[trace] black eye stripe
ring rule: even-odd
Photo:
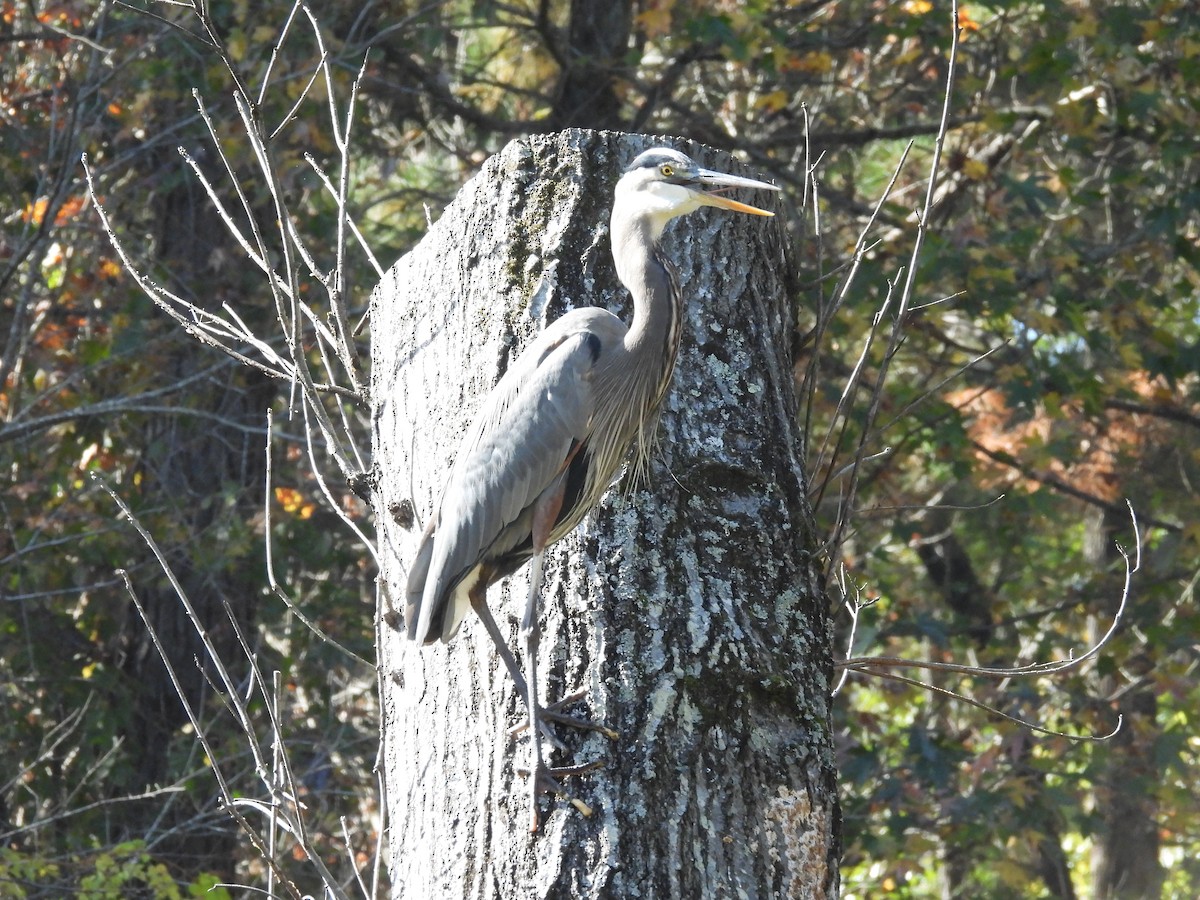
[[[664,166],[670,167],[673,176],[663,176],[668,177],[676,176],[692,167],[691,161],[684,155],[665,148],[654,148],[639,155],[628,167],[625,171],[627,173],[642,168],[652,169],[661,175]]]

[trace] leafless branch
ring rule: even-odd
[[[891,195],[911,149],[910,143],[902,153],[882,194],[856,241],[847,272],[830,303],[822,306],[814,330],[814,343],[819,348],[828,326],[845,302],[861,264],[869,248],[868,237],[883,206]],[[890,301],[890,289],[881,309],[877,310],[858,361],[844,389],[815,461],[809,469],[816,473],[826,467],[825,457],[829,442],[840,420],[843,424],[842,435],[847,424],[844,416],[846,403],[853,393],[875,337],[877,328]],[[810,399],[808,406],[811,412],[812,404],[811,399],[816,388],[816,379],[820,358],[820,352],[814,352],[805,375],[806,390]],[[817,493],[821,496],[829,481],[824,479]],[[819,220],[814,225],[819,233]],[[814,199],[814,216],[817,205]],[[833,456],[837,455],[836,447]]]
[[[1092,742],[1101,742],[1109,740],[1119,732],[1123,723],[1123,716],[1118,716],[1117,723],[1111,732],[1100,735],[1080,735],[1054,730],[1005,712],[993,706],[963,694],[946,688],[897,674],[892,671],[876,671],[871,674],[882,679],[896,682],[923,689],[935,694],[966,704],[1039,733],[1075,741]]]
[[[918,669],[937,673],[952,674],[1002,681],[1010,679],[1062,674],[1078,667],[1084,662],[1095,657],[1117,632],[1123,618],[1130,594],[1133,576],[1141,567],[1141,536],[1137,517],[1131,504],[1126,503],[1133,531],[1135,552],[1133,562],[1123,547],[1117,546],[1124,563],[1124,580],[1117,608],[1106,632],[1080,655],[1071,654],[1065,659],[1003,667],[974,666],[965,664],[912,660],[896,657],[852,657],[834,664],[835,670],[879,677],[927,689],[932,692],[952,697],[1043,733],[1080,740],[1105,740],[1117,733],[1121,721],[1110,734],[1102,736],[1075,736],[1057,732],[1011,716],[993,707],[954,691],[895,674],[895,669]]]
[[[978,453],[997,463],[1017,471],[1025,478],[1040,483],[1053,490],[1110,513],[1118,513],[1122,511],[1122,505],[1098,495],[1084,490],[1055,475],[1035,469],[1007,453],[991,449],[974,440],[972,445]],[[1151,526],[1172,533],[1180,533],[1183,529],[1181,525],[1151,516],[1144,516],[1142,521]]]
[[[840,552],[842,534],[854,509],[860,468],[856,463],[865,457],[865,446],[869,439],[882,402],[883,390],[890,365],[902,343],[915,283],[915,276],[928,227],[936,190],[943,147],[949,126],[959,39],[958,2],[951,0],[952,25],[941,123],[936,138],[930,166],[924,203],[917,215],[917,227],[912,250],[900,292],[888,344],[881,361],[861,432],[855,458],[856,465],[851,471],[831,544],[831,565]],[[878,317],[888,305],[886,298]],[[891,296],[893,285],[889,285],[888,300]]]
[[[153,789],[137,794],[108,798],[96,801],[36,820],[29,824],[0,833],[0,841],[8,842],[14,838],[64,821],[91,811],[120,804],[149,800],[158,800],[169,795],[183,793],[185,789],[181,784]]]
[[[266,428],[264,522],[265,555],[268,584],[272,591],[297,618],[307,628],[322,641],[330,645],[357,662],[372,669],[375,665],[344,646],[313,623],[286,593],[275,577],[272,548],[272,527],[271,512],[273,508],[272,474],[273,470],[272,438],[273,434],[272,413],[268,410]]]
[[[308,837],[298,798],[299,792],[285,752],[283,736],[276,710],[258,667],[257,660],[228,601],[223,599],[225,609],[253,677],[252,684],[258,684],[264,696],[274,752],[272,766],[267,765],[247,703],[241,696],[236,683],[199,618],[186,592],[154,539],[116,492],[102,480],[93,475],[94,480],[107,492],[123,515],[133,526],[157,560],[205,649],[206,655],[220,681],[216,688],[227,709],[237,720],[253,759],[255,771],[273,799],[269,802],[235,796],[224,774],[216,749],[209,744],[206,731],[192,707],[154,625],[145,611],[126,571],[118,571],[162,661],[189,720],[209,759],[226,809],[245,833],[273,873],[296,900],[301,900],[302,894],[280,869],[270,846],[240,812],[243,807],[263,812],[294,836],[320,875],[327,891],[339,900],[348,900],[314,849]],[[283,773],[277,781],[275,772]]]
[[[1120,398],[1111,398],[1103,402],[1106,408],[1155,417],[1200,429],[1200,412],[1176,405],[1164,403],[1147,403],[1128,400]]]
[[[347,211],[354,96],[364,73],[360,69],[345,112],[339,112],[333,72],[317,21],[301,0],[297,0],[281,29],[253,102],[204,1],[178,5],[192,10],[209,49],[223,62],[235,86],[233,93],[242,133],[253,153],[255,180],[266,189],[271,211],[255,209],[243,188],[246,173],[239,173],[201,96],[195,93],[197,108],[224,171],[225,185],[219,186],[188,152],[179,150],[230,235],[263,276],[275,310],[272,334],[256,333],[229,303],[212,313],[155,283],[136,266],[98,200],[90,168],[85,165],[89,191],[110,241],[138,287],[179,325],[203,343],[292,386],[291,410],[304,425],[307,454],[322,502],[343,520],[371,553],[371,542],[345,511],[323,474],[330,457],[349,484],[362,479],[366,464],[356,442],[357,427],[345,398],[361,403],[365,388],[346,303],[345,242],[352,232],[374,266],[378,265]],[[268,893],[300,894],[280,868],[279,834],[292,834],[319,875],[328,897],[346,897],[313,845],[284,740],[279,673],[268,681],[234,611],[226,604],[227,617],[250,671],[249,693],[242,695],[155,542],[113,490],[103,486],[138,531],[167,576],[212,664],[201,671],[244,735],[252,769],[268,795],[263,799],[233,796],[225,772],[207,741],[205,728],[190,708],[186,712],[212,763],[224,805],[267,864]],[[313,99],[319,79],[328,96],[330,126],[341,158],[336,188],[321,174],[337,203],[339,225],[332,271],[306,244],[287,205],[271,142],[260,107],[273,82],[273,70],[296,20],[310,22],[321,56],[300,99],[278,127],[292,120],[299,104]],[[372,665],[325,635],[295,606],[275,577],[271,551],[271,444],[274,431],[268,416],[265,512],[268,579],[273,592],[307,627],[357,661]],[[261,744],[248,700],[257,691],[264,703],[270,750]],[[261,828],[246,821],[246,809],[265,815]],[[148,619],[151,639],[170,671],[171,666]],[[128,592],[134,597],[132,581],[122,572]],[[178,679],[170,672],[176,691],[184,699]]]

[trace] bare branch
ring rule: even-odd
[[[1024,477],[1044,485],[1053,490],[1110,513],[1119,513],[1122,509],[1122,505],[1080,488],[1057,476],[1037,470],[1014,457],[1009,453],[993,450],[976,441],[972,441],[972,445],[977,452],[991,460],[1019,472]],[[1180,533],[1183,529],[1182,525],[1151,516],[1143,516],[1144,523],[1171,533]]]
[[[179,697],[194,731],[208,758],[222,798],[223,805],[270,867],[277,869],[275,862],[267,856],[260,837],[236,808],[234,798],[220,765],[220,758],[215,749],[208,741],[207,733],[186,699],[186,694],[155,628],[124,570],[116,570],[125,583],[125,587],[143,622],[176,692]],[[302,894],[281,871],[276,871],[294,900],[303,900]],[[105,489],[119,506],[125,506],[117,495],[101,482]],[[150,538],[128,513],[127,517],[142,532],[145,539]],[[201,630],[200,635],[207,640],[207,635]]]
[[[273,431],[273,419],[272,412],[267,410],[265,462],[264,535],[266,564],[268,583],[272,591],[299,620],[307,628],[322,641],[332,646],[357,662],[369,668],[373,668],[374,664],[350,650],[329,635],[312,622],[284,591],[276,579],[273,565],[271,515],[273,507],[272,475],[273,469],[273,455],[271,451]]]
[[[272,851],[238,810],[244,806],[268,812],[271,818],[282,823],[293,834],[320,875],[327,890],[340,900],[348,900],[311,845],[301,813],[296,783],[285,752],[275,754],[276,766],[266,767],[247,706],[238,691],[235,682],[199,619],[187,594],[155,541],[116,492],[97,476],[92,479],[101,486],[140,535],[155,557],[181,603],[223,686],[217,693],[227,708],[237,719],[255,763],[255,771],[272,796],[270,804],[246,798],[235,798],[221,769],[215,749],[208,743],[207,734],[192,708],[155,629],[134,590],[126,572],[117,570],[145,625],[192,726],[210,761],[226,808],[251,841],[266,863],[296,900],[301,900],[301,893],[279,868]],[[253,675],[253,682],[265,687],[255,654],[249,646],[237,617],[223,596],[222,602],[239,644]],[[264,693],[273,746],[278,749],[283,746],[283,736],[271,697]],[[283,774],[282,782],[277,784],[272,773],[277,770]]]
[[[877,671],[869,673],[883,679],[921,688],[935,694],[959,701],[1039,733],[1054,737],[1059,737],[1074,741],[1087,742],[1101,742],[1109,740],[1119,732],[1123,723],[1123,717],[1119,715],[1117,723],[1111,732],[1101,735],[1080,735],[1054,730],[1010,714],[988,704],[955,691],[888,671]]]
[[[879,368],[854,457],[855,461],[841,505],[831,544],[829,566],[834,564],[840,552],[842,539],[849,520],[853,513],[861,468],[859,462],[866,457],[865,448],[882,403],[883,391],[890,365],[902,343],[915,281],[915,277],[935,195],[943,146],[949,125],[959,38],[958,0],[951,0],[951,45],[949,50],[943,110],[930,167],[924,204],[917,216],[917,229],[903,287],[899,294],[898,303],[888,344]],[[890,301],[894,285],[889,283],[889,291],[873,325],[873,329]],[[875,334],[873,330],[867,345]]]
[[[890,304],[893,286],[889,283],[889,289],[882,305],[876,312],[858,360],[846,384],[819,451],[809,471],[818,472],[832,465],[849,424],[845,414],[846,405],[856,388],[883,315]],[[823,308],[814,329],[814,343],[818,348],[829,324],[844,303],[863,259],[870,248],[866,240],[880,211],[892,192],[912,146],[911,142],[905,149],[893,170],[891,177],[866,224],[861,231],[849,264],[849,269],[828,307]],[[814,352],[805,375],[811,415],[813,393],[816,388],[816,377],[821,353]],[[828,463],[824,462],[827,448],[840,420],[842,427]],[[816,492],[817,498],[815,503],[819,506],[830,479],[825,477]]]
[[[367,258],[379,279],[383,277],[385,273],[374,253],[366,241],[361,231],[347,212],[347,224]],[[305,153],[305,159],[319,177],[329,193],[336,199],[340,195],[325,171],[320,167],[311,153]]]
[[[1105,633],[1079,656],[1069,655],[1067,659],[1033,663],[1008,667],[989,667],[906,659],[897,657],[852,657],[834,664],[835,670],[874,676],[928,689],[933,692],[952,697],[1043,733],[1079,740],[1105,740],[1115,735],[1120,728],[1120,720],[1112,733],[1098,737],[1080,737],[1053,731],[1013,717],[992,707],[953,691],[896,674],[893,670],[908,668],[1003,681],[1007,679],[1061,674],[1076,668],[1099,653],[1109,642],[1118,630],[1128,603],[1133,575],[1141,568],[1141,538],[1138,520],[1132,505],[1126,501],[1134,537],[1135,555],[1132,563],[1124,547],[1116,546],[1124,562],[1124,581],[1117,608]]]
[[[160,286],[141,271],[135,264],[117,235],[106,212],[97,195],[87,155],[81,157],[90,198],[111,244],[138,287],[161,309],[180,325],[188,334],[205,344],[219,350],[237,361],[254,368],[274,378],[289,378],[284,360],[273,353],[267,358],[278,365],[273,366],[248,357],[226,341],[226,337],[233,337],[240,342],[246,340],[242,330],[218,316],[208,312]],[[258,349],[266,347],[263,343]]]
[[[1163,403],[1145,403],[1118,398],[1111,398],[1103,402],[1106,408],[1155,417],[1200,429],[1200,413],[1175,405]]]

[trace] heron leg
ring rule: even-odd
[[[478,587],[469,594],[472,606],[492,640],[514,684],[523,704],[527,703],[528,689],[526,680],[515,657],[498,627],[486,603],[486,588]],[[541,706],[541,732],[559,749],[566,747],[549,726],[551,722],[582,730],[599,732],[614,740],[620,737],[617,733],[603,724],[563,713],[562,709],[584,698],[587,692],[582,690],[568,695],[555,702]],[[528,721],[508,731],[509,735],[514,736],[528,727]]]
[[[542,755],[541,739],[542,735],[537,692],[537,654],[540,638],[537,617],[537,608],[543,569],[544,542],[537,542],[537,528],[535,523],[535,550],[531,562],[530,589],[521,631],[525,641],[527,680],[527,706],[530,724],[530,738],[533,758],[530,777],[532,817],[531,831],[536,832],[539,824],[538,795],[547,786],[556,793],[560,790],[559,785],[547,774]],[[550,779],[548,784],[543,783],[544,779]],[[535,522],[538,517],[535,512]]]
[[[536,832],[539,826],[538,795],[544,792],[565,793],[556,778],[585,771],[592,767],[575,767],[568,769],[548,769],[544,763],[541,744],[543,716],[538,697],[537,659],[540,637],[538,606],[544,571],[544,552],[564,499],[565,479],[561,476],[534,504],[532,528],[532,554],[530,572],[530,588],[521,629],[525,641],[527,702],[532,755],[530,779],[532,818],[531,831]],[[590,808],[572,797],[569,801],[586,816],[591,814]]]

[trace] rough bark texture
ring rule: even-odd
[[[826,608],[811,555],[814,538],[798,459],[790,358],[794,269],[780,222],[705,209],[669,226],[662,244],[679,267],[688,310],[680,359],[666,405],[651,489],[629,493],[618,485],[575,533],[550,549],[543,599],[542,696],[551,700],[580,686],[588,690],[588,714],[620,731],[620,741],[564,733],[569,749],[552,753],[551,765],[605,760],[605,767],[571,786],[596,812],[588,819],[560,800],[546,806],[542,833],[530,836],[527,788],[515,769],[529,766],[528,739],[505,736],[524,711],[482,626],[470,615],[452,644],[420,648],[381,628],[385,757],[392,876],[396,897],[815,898],[836,896],[840,827],[829,727],[830,645]],[[382,591],[402,602],[407,561],[444,481],[457,443],[481,396],[533,334],[574,305],[604,305],[628,319],[630,298],[615,278],[607,226],[613,187],[624,165],[649,145],[673,144],[711,167],[740,170],[728,157],[677,141],[583,130],[516,141],[486,164],[414,250],[390,271],[377,290],[372,310],[377,498]],[[517,623],[528,585],[525,569],[490,591],[491,608],[517,648]]]
[[[572,0],[564,45],[559,50],[562,73],[548,124],[552,130],[585,124],[594,128],[620,128],[622,107],[616,74],[627,51],[633,19],[632,3],[609,0]]]
[[[1155,756],[1156,740],[1160,732],[1157,722],[1157,699],[1153,681],[1141,686],[1130,686],[1128,681],[1153,669],[1153,659],[1143,652],[1123,661],[1120,672],[1103,676],[1099,687],[1102,696],[1120,696],[1116,707],[1122,718],[1122,729],[1100,748],[1104,775],[1096,783],[1095,800],[1099,826],[1093,840],[1092,869],[1092,896],[1097,900],[1155,900],[1163,895],[1164,871],[1160,862],[1160,812],[1157,793],[1162,774]],[[1116,550],[1127,523],[1108,510],[1091,510],[1086,519],[1084,550],[1094,572],[1113,573],[1118,555]],[[1097,578],[1097,595],[1115,596],[1112,574]],[[1123,628],[1137,622],[1138,612],[1135,608],[1132,623],[1127,621]]]

